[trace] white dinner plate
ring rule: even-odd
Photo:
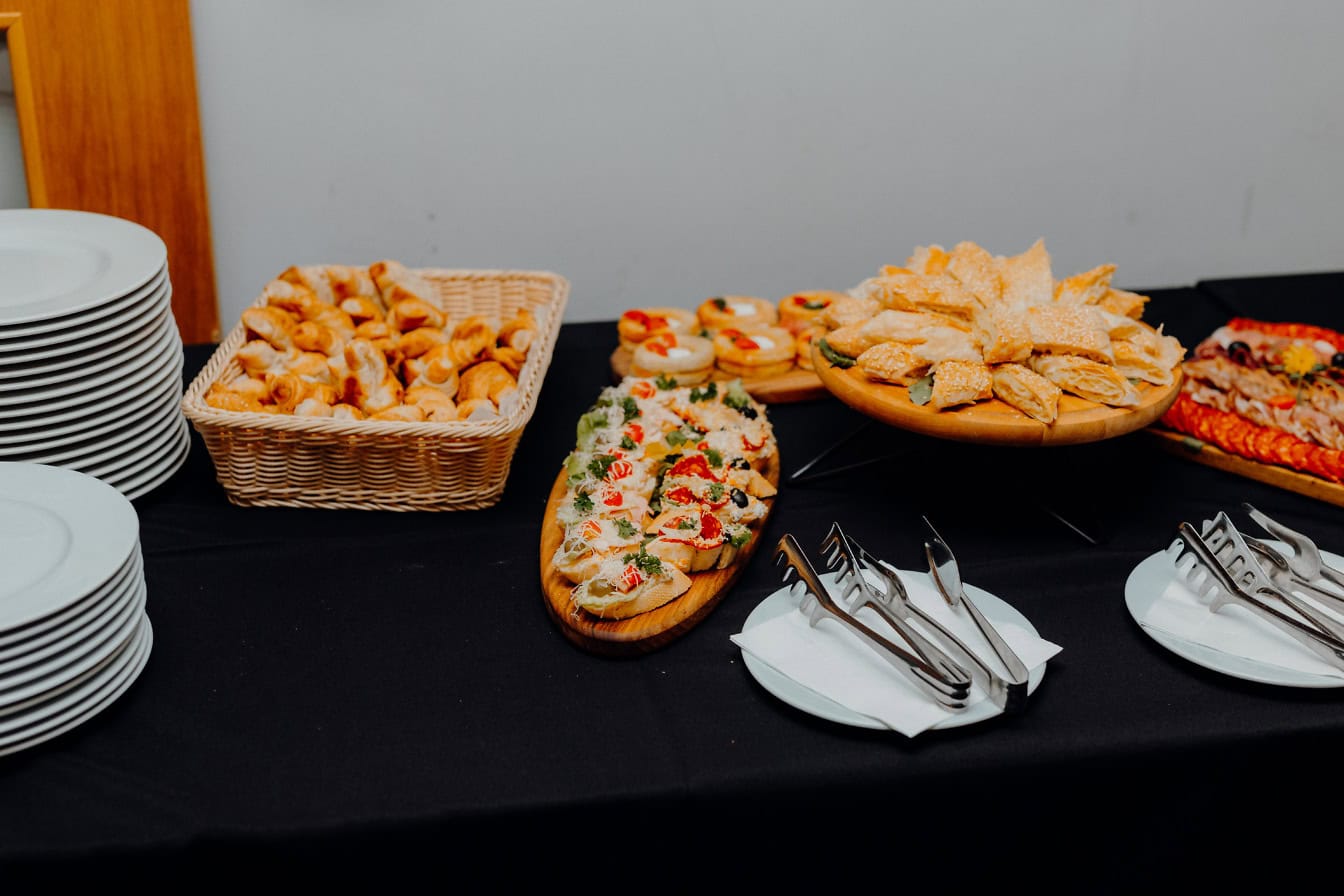
[[[854,711],[796,682],[746,651],[741,651],[744,664],[759,684],[780,700],[802,711],[833,722],[871,729],[888,730],[886,725],[874,718]],[[1026,617],[1005,601],[973,585],[964,584],[966,594],[972,598],[985,617],[996,627],[1008,623],[1015,624],[1034,636],[1039,637],[1037,630]],[[748,616],[743,624],[743,631],[789,612],[797,612],[799,597],[790,593],[789,587],[783,587],[765,598]],[[931,726],[936,729],[959,727],[986,720],[1000,714],[1000,710],[986,699],[949,716]],[[1028,693],[1034,692],[1044,677],[1046,663],[1042,664],[1029,672]],[[899,570],[907,582],[918,581],[918,573]],[[833,573],[822,574],[823,581],[829,585],[836,579]]]
[[[102,421],[105,413],[120,417],[124,404],[150,390],[157,390],[167,380],[180,379],[184,362],[184,354],[180,349],[149,360],[146,366],[134,371],[128,371],[125,383],[114,384],[102,390],[103,394],[89,400],[88,404],[40,414],[11,417],[8,413],[0,416],[0,436],[16,437],[15,441],[26,441],[30,435],[47,433],[60,434],[67,425],[81,431]]]
[[[178,414],[162,418],[155,427],[134,443],[124,445],[107,456],[91,458],[60,464],[106,480],[110,477],[130,475],[152,463],[156,463],[174,452],[184,421]]]
[[[19,325],[0,326],[0,346],[70,330],[78,330],[111,317],[123,315],[127,311],[146,302],[162,290],[168,282],[168,272],[165,264],[149,281],[132,291],[86,311],[44,319],[38,322]]]
[[[48,715],[31,725],[15,729],[0,737],[0,755],[12,753],[41,744],[86,722],[115,702],[137,680],[147,663],[153,644],[152,626],[147,615],[142,617],[140,629],[130,645],[97,676],[93,678],[56,712]]]
[[[151,338],[171,315],[171,308],[164,307],[155,315],[140,321],[132,332],[107,344],[93,348],[77,347],[66,354],[47,361],[35,363],[25,360],[10,364],[0,363],[0,390],[15,388],[39,388],[60,383],[87,373],[99,373],[113,366],[119,366],[125,363],[124,349],[126,343],[139,343]]]
[[[101,667],[124,645],[134,632],[139,616],[143,614],[145,606],[145,585],[142,581],[135,584],[135,596],[131,604],[101,628],[91,632],[68,651],[30,666],[22,668],[0,678],[0,731],[4,730],[6,720],[20,710],[63,693]]]
[[[47,209],[0,209],[0,269],[7,273],[0,281],[0,325],[11,326],[76,313],[99,305],[136,289],[146,282],[167,263],[167,251],[163,240],[149,228],[121,218],[83,211]]]
[[[182,466],[190,454],[190,429],[183,419],[179,443],[173,454],[152,465],[147,465],[133,472],[122,475],[109,476],[105,481],[122,491],[127,498],[132,500],[142,497],[168,481]]]
[[[84,404],[113,391],[126,380],[139,360],[173,353],[181,349],[180,335],[171,316],[162,319],[160,324],[140,339],[126,341],[121,362],[105,366],[102,370],[86,370],[75,376],[66,376],[42,384],[25,381],[10,381],[0,392],[0,413],[6,416],[42,414]]]
[[[83,473],[47,465],[0,462],[0,540],[6,544],[7,561],[0,565],[0,632],[26,625],[66,609],[113,578],[138,546],[139,522],[135,508],[117,488]]]
[[[9,367],[18,364],[55,361],[105,346],[110,343],[119,343],[149,320],[171,308],[172,289],[170,284],[157,293],[153,303],[123,312],[115,317],[78,330],[64,331],[31,344],[27,342],[10,346],[0,344],[0,364]]]
[[[127,599],[133,594],[136,581],[143,579],[143,561],[138,549],[112,580],[87,598],[62,613],[41,622],[13,631],[25,636],[0,643],[0,670],[9,668],[12,661],[42,652],[49,654],[51,645],[82,631],[86,631],[96,618]]]
[[[1336,688],[1344,686],[1344,680],[1339,677],[1286,668],[1184,639],[1172,633],[1141,623],[1155,602],[1163,600],[1169,585],[1177,579],[1171,560],[1162,550],[1140,562],[1128,577],[1125,586],[1125,600],[1127,608],[1142,630],[1156,642],[1177,655],[1205,668],[1244,680],[1269,684],[1303,688]],[[1322,557],[1330,564],[1344,568],[1344,558],[1322,550]]]
[[[111,403],[107,406],[93,409],[91,419],[75,418],[68,422],[16,431],[8,434],[0,433],[0,459],[35,461],[38,456],[57,448],[66,448],[86,443],[136,421],[171,413],[162,408],[171,402],[180,405],[184,389],[181,374],[170,369],[165,371],[161,380],[139,389],[130,389],[121,404]]]
[[[0,445],[0,460],[14,460],[50,464],[82,469],[89,464],[101,462],[118,456],[133,446],[141,444],[160,432],[180,411],[180,397],[167,390],[159,402],[122,420],[113,418],[113,426],[99,427],[103,431],[71,443],[35,451],[27,451],[25,445],[9,446]]]

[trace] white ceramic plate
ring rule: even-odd
[[[171,315],[171,309],[163,308],[157,314],[142,320],[133,332],[108,344],[90,348],[74,348],[67,354],[48,361],[36,363],[22,361],[12,364],[0,363],[0,388],[42,388],[64,382],[87,373],[94,374],[125,364],[124,347],[126,343],[140,343],[151,338]]]
[[[171,308],[172,288],[168,286],[160,291],[152,304],[122,312],[114,318],[77,330],[67,331],[32,342],[16,343],[11,346],[0,343],[0,364],[8,367],[41,361],[50,362],[75,355],[122,340],[145,322]]]
[[[11,663],[41,654],[47,656],[57,642],[65,643],[68,638],[76,634],[87,633],[94,620],[133,596],[135,582],[143,580],[143,564],[140,553],[136,551],[128,562],[108,584],[68,610],[43,623],[16,630],[27,636],[0,643],[0,671],[12,668]]]
[[[119,317],[129,310],[145,303],[164,289],[168,281],[168,274],[166,264],[149,281],[124,295],[82,312],[44,319],[34,323],[19,325],[0,326],[0,346],[23,342],[33,337],[39,337],[71,330],[79,330],[115,316]]]
[[[105,480],[114,476],[126,476],[144,468],[147,463],[159,461],[173,453],[185,422],[179,415],[163,417],[155,427],[134,443],[121,446],[119,450],[108,456],[84,459],[74,462],[63,463],[62,466],[78,470]]]
[[[147,494],[168,481],[182,466],[190,454],[190,429],[183,419],[180,440],[176,452],[155,465],[137,470],[133,475],[107,477],[107,482],[122,491],[128,499],[134,500]]]
[[[1164,552],[1157,552],[1139,563],[1128,577],[1125,586],[1125,600],[1127,608],[1142,630],[1166,649],[1202,667],[1244,680],[1300,688],[1336,688],[1344,686],[1344,679],[1286,668],[1186,640],[1169,632],[1146,626],[1140,622],[1155,602],[1161,600],[1167,588],[1176,578],[1171,561]],[[1344,568],[1344,558],[1322,550],[1322,555],[1329,564]]]
[[[49,715],[32,725],[16,729],[0,736],[0,755],[12,753],[43,743],[88,721],[117,700],[137,679],[147,663],[152,648],[153,638],[152,626],[147,615],[142,617],[140,629],[133,641],[119,657],[78,692],[75,699],[63,706],[58,712]]]
[[[130,447],[142,443],[162,430],[180,411],[180,397],[170,390],[166,392],[159,402],[140,412],[130,414],[123,420],[113,419],[113,425],[97,427],[100,431],[89,437],[53,448],[46,448],[36,451],[27,451],[25,445],[9,446],[0,445],[0,460],[14,460],[64,466],[82,469],[84,465],[110,459],[126,451]]]
[[[92,410],[93,419],[74,418],[71,422],[21,430],[8,434],[0,433],[0,459],[36,461],[37,456],[56,448],[65,448],[89,442],[134,421],[170,413],[162,408],[169,403],[180,404],[184,388],[180,372],[170,369],[164,371],[162,378],[139,389],[131,388],[120,405],[113,403]]]
[[[83,404],[114,391],[130,376],[144,359],[175,353],[181,349],[181,339],[170,315],[160,325],[140,339],[126,341],[121,363],[108,365],[101,370],[86,370],[78,375],[40,384],[12,380],[0,393],[0,413],[19,415],[43,414]]]
[[[871,729],[888,730],[883,723],[869,716],[858,713],[794,681],[746,651],[742,651],[743,660],[749,672],[765,689],[782,701],[800,710],[833,722]],[[965,584],[965,590],[985,616],[995,626],[1012,623],[1039,637],[1038,632],[1026,617],[1003,600],[970,584]],[[785,613],[796,611],[799,598],[786,587],[771,594],[750,613],[742,625],[744,631]],[[933,725],[937,729],[960,727],[982,721],[1000,714],[990,701],[982,701]],[[1034,692],[1044,677],[1046,663],[1031,671],[1028,683],[1028,693]],[[822,574],[822,580],[829,585],[835,581],[835,574]],[[900,570],[902,577],[917,577],[922,574]]]
[[[55,466],[4,462],[0,464],[0,540],[7,544],[7,562],[0,566],[0,632],[29,624],[70,607],[112,579],[138,546],[139,522],[135,509],[117,489],[93,477]]]
[[[0,266],[7,274],[0,282],[0,326],[23,324],[86,310],[131,292],[152,278],[168,261],[164,241],[150,229],[121,218],[88,212],[50,209],[0,209]]]

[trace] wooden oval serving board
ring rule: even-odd
[[[1142,382],[1138,387],[1142,402],[1134,408],[1118,408],[1098,404],[1066,393],[1061,397],[1058,417],[1053,425],[1042,424],[997,398],[947,410],[912,404],[905,386],[870,381],[857,367],[843,368],[831,365],[814,345],[814,363],[822,384],[842,402],[873,418],[899,428],[954,441],[1032,446],[1076,444],[1103,440],[1138,430],[1157,420],[1172,405],[1179,393],[1183,374],[1176,369],[1174,383],[1166,388]]]
[[[686,593],[662,606],[626,619],[603,619],[574,606],[569,599],[573,584],[553,568],[551,560],[565,533],[554,515],[567,492],[566,475],[562,470],[554,483],[546,505],[540,541],[540,569],[543,594],[547,611],[569,641],[591,652],[612,656],[629,656],[649,653],[680,637],[701,621],[722,600],[745,569],[759,545],[760,535],[773,512],[775,498],[768,499],[769,507],[765,518],[752,527],[754,536],[739,552],[733,564],[726,568],[689,574],[693,585]],[[778,488],[780,474],[779,456],[777,452],[763,475]]]
[[[775,377],[757,378],[741,378],[744,389],[755,399],[767,404],[805,401],[828,397],[829,393],[815,372],[796,367],[787,373]],[[617,346],[610,359],[614,381],[619,382],[629,374],[633,354],[630,350]],[[738,378],[733,375],[716,369],[711,376],[712,380],[724,381]]]
[[[1344,508],[1344,485],[1286,467],[1263,462],[1232,453],[1183,433],[1158,425],[1149,427],[1145,432],[1155,438],[1161,446],[1170,453],[1211,467],[1255,480]]]

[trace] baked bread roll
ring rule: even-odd
[[[665,331],[650,337],[636,347],[631,360],[631,374],[640,377],[655,377],[662,376],[675,380],[678,385],[697,385],[709,379],[715,364],[714,344],[709,338],[691,335],[678,335]]]
[[[517,389],[517,380],[502,365],[494,361],[482,361],[461,371],[457,396],[460,401],[469,401],[475,399],[489,399],[498,407],[508,394]]]
[[[828,290],[815,290],[796,293],[780,300],[778,307],[778,319],[779,325],[796,334],[820,324],[824,312],[837,300],[845,298],[847,294]]]
[[[776,325],[778,321],[778,310],[774,303],[762,298],[751,296],[728,295],[707,299],[697,307],[696,316],[701,326],[712,333],[724,327],[743,329]]]
[[[760,378],[782,375],[793,368],[796,355],[795,335],[781,326],[740,329],[730,327],[719,330],[713,338],[716,365],[726,373],[745,378]]]
[[[399,332],[404,333],[421,327],[444,328],[447,319],[443,312],[429,301],[417,298],[404,298],[389,305],[387,317],[388,323]]]
[[[992,369],[993,394],[997,398],[1036,420],[1047,425],[1052,424],[1057,418],[1061,390],[1056,384],[1022,364],[1006,363],[997,365]]]
[[[629,309],[622,314],[617,323],[619,344],[623,348],[632,351],[642,342],[650,336],[658,332],[669,331],[679,335],[690,335],[698,333],[700,326],[696,314],[688,310],[674,307],[657,306],[645,308]]]
[[[249,306],[240,315],[248,338],[261,338],[278,350],[286,350],[293,347],[293,331],[296,324],[294,317],[280,308],[268,305]]]
[[[535,339],[539,328],[535,315],[527,308],[520,308],[513,317],[500,326],[496,338],[497,346],[511,349],[525,356]]]
[[[437,290],[430,281],[417,272],[394,260],[381,260],[369,265],[369,272],[384,306],[390,309],[397,303],[406,299],[414,299],[436,306]]]
[[[323,303],[330,305],[335,304],[336,299],[330,283],[326,276],[324,266],[318,265],[305,265],[303,266],[291,266],[281,273],[277,279],[282,280],[303,288],[314,295]]]
[[[341,383],[340,400],[358,407],[368,415],[374,415],[401,403],[404,388],[388,364],[386,356],[371,340],[356,337],[345,347],[344,356],[348,370]]]

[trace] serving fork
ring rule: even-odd
[[[1329,663],[1339,668],[1344,668],[1344,643],[1304,622],[1279,610],[1263,599],[1267,595],[1245,590],[1219,560],[1216,554],[1194,526],[1186,521],[1178,525],[1178,536],[1167,550],[1181,579],[1199,596],[1208,598],[1210,612],[1217,612],[1229,604],[1241,606],[1268,622]]]
[[[774,557],[775,565],[783,565],[782,582],[791,587],[801,584],[806,589],[799,606],[814,628],[822,619],[830,619],[848,628],[880,656],[898,673],[941,706],[951,711],[966,709],[971,684],[965,680],[950,680],[937,668],[918,655],[903,648],[867,625],[834,600],[818,574],[792,535],[786,534],[780,539]]]
[[[1274,520],[1248,503],[1243,503],[1242,507],[1247,514],[1268,533],[1288,545],[1293,553],[1286,560],[1290,569],[1306,584],[1323,580],[1344,589],[1344,572],[1326,563],[1314,541],[1307,536]],[[1328,596],[1344,602],[1344,597],[1328,593]]]

